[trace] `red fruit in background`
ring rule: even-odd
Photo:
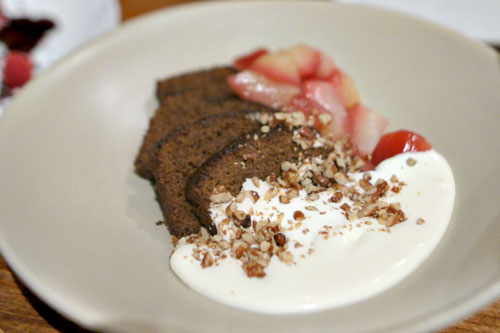
[[[416,133],[406,130],[401,130],[389,133],[382,136],[372,154],[372,163],[376,166],[382,161],[403,152],[428,151],[433,146],[422,136]]]
[[[4,67],[3,74],[3,80],[4,84],[11,88],[15,88],[23,86],[32,76],[33,68],[33,64],[28,54],[23,52],[12,51],[7,54]]]
[[[255,60],[261,56],[269,53],[267,49],[261,48],[260,48],[247,55],[243,56],[239,58],[234,61],[234,67],[241,71],[246,69],[252,65],[255,61]]]
[[[7,24],[9,20],[4,14],[2,10],[0,8],[0,28],[2,28]]]

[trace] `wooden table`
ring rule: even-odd
[[[0,333],[23,332],[53,333],[58,332],[89,332],[62,317],[34,295],[19,281],[6,264],[0,255]],[[446,329],[442,333],[463,332],[500,332],[500,299],[497,302],[487,307],[480,312],[453,326]],[[123,19],[126,20],[138,15],[160,8],[187,2],[193,2],[193,0],[121,0]]]

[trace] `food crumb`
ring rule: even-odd
[[[421,225],[425,223],[425,220],[422,218],[418,218],[416,222],[417,225]]]
[[[406,161],[406,164],[409,166],[414,166],[417,162],[416,160],[410,157],[410,159],[409,157]]]

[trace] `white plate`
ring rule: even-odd
[[[35,293],[61,313],[86,327],[101,330],[126,331],[222,331],[270,329],[284,331],[425,331],[444,326],[480,308],[500,295],[500,214],[498,191],[500,187],[499,135],[500,83],[499,59],[494,51],[453,32],[417,19],[372,8],[323,2],[219,2],[210,2],[166,10],[136,20],[74,54],[28,84],[0,119],[0,248],[10,266]],[[457,182],[457,198],[453,221],[438,248],[411,276],[382,294],[348,306],[305,315],[283,316],[266,316],[238,310],[212,302],[190,290],[175,277],[169,268],[170,238],[164,227],[154,225],[162,217],[150,184],[133,174],[133,161],[155,106],[154,97],[155,80],[180,72],[230,62],[233,57],[261,45],[273,48],[286,47],[300,40],[319,47],[333,56],[337,63],[355,78],[366,103],[386,114],[393,128],[409,127],[424,134],[450,162]]]
[[[431,20],[462,32],[472,38],[493,44],[500,44],[500,1],[496,0],[389,0],[339,0],[344,2],[369,4],[397,10]]]

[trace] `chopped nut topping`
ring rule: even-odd
[[[279,190],[275,188],[271,188],[264,196],[264,200],[269,201],[273,198],[279,194]]]
[[[416,160],[410,157],[410,158],[407,159],[406,162],[408,166],[414,166],[417,162]]]
[[[279,213],[277,217],[277,222],[281,222],[282,221],[284,217],[284,213]]]
[[[271,245],[271,243],[265,240],[264,241],[260,243],[259,247],[261,251],[266,252],[268,251]]]
[[[297,167],[295,163],[291,163],[287,161],[286,161],[282,163],[281,166],[282,171],[287,171],[292,170],[296,171],[297,169]]]
[[[283,247],[286,243],[286,237],[285,235],[281,233],[278,233],[273,236],[273,237],[275,241],[278,246]]]
[[[258,188],[260,187],[260,180],[256,177],[252,177],[252,179],[251,179],[254,185]]]
[[[212,266],[214,262],[212,255],[208,252],[206,252],[203,257],[201,264],[202,268],[206,268]]]
[[[255,261],[251,261],[248,263],[244,263],[243,268],[246,273],[248,277],[259,277],[261,278],[265,276],[264,267]]]
[[[391,233],[390,227],[407,219],[400,205],[384,201],[389,192],[396,193],[400,192],[405,184],[394,175],[389,180],[379,179],[375,182],[369,172],[363,173],[359,181],[352,173],[361,171],[365,161],[355,154],[355,148],[347,138],[334,141],[320,137],[318,133],[306,125],[318,118],[324,124],[332,121],[329,114],[317,113],[306,119],[301,112],[293,113],[264,114],[256,116],[262,125],[260,130],[263,136],[275,126],[277,120],[285,121],[290,126],[294,126],[293,138],[298,156],[297,160],[281,162],[279,174],[272,174],[265,178],[270,187],[262,199],[268,202],[277,196],[281,204],[291,204],[291,200],[300,196],[311,202],[319,200],[322,192],[327,191],[329,198],[323,197],[322,201],[304,207],[304,211],[296,210],[293,214],[293,220],[285,220],[285,214],[278,209],[279,205],[266,208],[266,212],[254,211],[253,207],[242,205],[247,197],[254,203],[261,199],[257,191],[243,190],[235,198],[222,186],[216,186],[210,198],[213,205],[222,205],[215,215],[225,212],[226,216],[219,216],[218,233],[212,236],[203,228],[198,234],[187,237],[186,241],[195,244],[192,255],[204,268],[217,264],[221,260],[230,256],[240,261],[244,270],[248,277],[263,277],[273,255],[288,265],[294,264],[294,256],[288,249],[293,248],[309,247],[298,251],[305,251],[311,256],[314,244],[303,245],[297,240],[288,240],[285,231],[301,230],[304,235],[310,233],[304,213],[308,211],[326,214],[327,209],[319,208],[321,204],[341,211],[347,220],[344,228],[348,231],[373,224],[367,218],[373,219],[379,223],[368,230]],[[320,237],[326,239],[343,233],[327,225],[319,233]],[[322,155],[311,156],[301,150],[327,146],[327,152]],[[259,155],[259,151],[245,153],[237,165],[245,166],[244,161],[255,160]],[[255,187],[260,188],[260,179],[252,176],[251,181]],[[424,223],[423,219],[417,219],[417,224]],[[256,140],[260,137],[255,135]]]
[[[346,212],[349,212],[351,209],[350,205],[346,203],[343,204],[339,207]]]
[[[394,185],[391,189],[391,191],[395,193],[399,193],[401,189],[401,187],[395,186]]]
[[[258,121],[262,124],[264,125],[268,123],[272,120],[273,116],[270,114],[265,112],[261,112],[257,114],[256,119]]]
[[[246,197],[246,193],[245,192],[241,192],[241,194],[240,192],[236,198],[235,197],[235,202],[240,203],[242,203]]]
[[[293,255],[288,251],[278,252],[278,257],[279,257],[281,261],[285,262],[285,264],[289,265],[293,264]]]
[[[336,193],[335,191],[333,195],[329,200],[332,202],[337,203],[341,201],[343,197],[343,196],[342,192],[338,191],[336,191]]]
[[[290,202],[290,201],[288,197],[284,195],[280,195],[279,198],[280,203],[285,204],[289,204]]]
[[[259,196],[257,192],[255,191],[250,191],[250,196],[253,202],[254,203],[258,201],[260,197]]]
[[[318,117],[319,120],[323,125],[327,125],[332,119],[332,117],[327,113],[321,113]]]
[[[286,194],[289,199],[291,199],[295,198],[299,196],[299,193],[297,189],[292,189],[288,191],[287,190]]]
[[[333,177],[338,184],[345,185],[348,181],[348,179],[345,174],[341,172],[338,172],[334,174]]]
[[[288,124],[295,127],[299,127],[305,125],[306,123],[305,116],[302,112],[298,111],[294,112],[279,112],[274,114],[275,118],[275,119],[279,120],[284,121]]]
[[[300,220],[304,220],[305,218],[305,217],[302,211],[295,211],[293,215],[294,219],[300,221]]]
[[[220,203],[224,203],[228,202],[233,198],[230,192],[225,189],[224,186],[223,186],[218,185],[214,190],[214,192],[210,197],[211,202],[218,204]]]
[[[315,201],[319,199],[319,194],[317,193],[313,193],[309,195],[306,198],[307,201]]]
[[[244,228],[249,228],[251,225],[251,219],[249,215],[246,215],[244,219],[241,222],[241,226]]]
[[[314,134],[310,127],[303,127],[299,130],[299,134],[304,138],[308,140],[314,140]]]

